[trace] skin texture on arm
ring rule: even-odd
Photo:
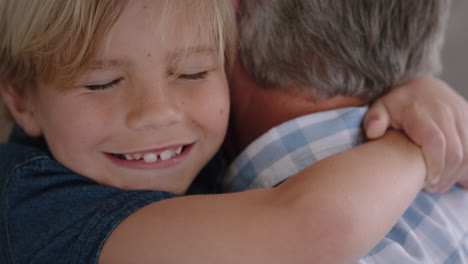
[[[395,132],[390,132],[382,138],[328,158],[311,166],[278,187],[228,194],[205,196],[188,196],[162,201],[143,208],[123,221],[111,235],[105,244],[100,256],[100,263],[312,263],[354,263],[377,243],[390,229],[412,201],[423,186],[425,174],[424,162],[420,150],[405,137]]]

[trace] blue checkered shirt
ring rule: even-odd
[[[223,192],[234,192],[252,189],[276,186],[291,176],[317,161],[355,146],[365,141],[361,124],[368,107],[353,107],[306,115],[284,123],[270,130],[248,146],[234,161],[229,168],[223,186]],[[357,263],[394,263],[398,264],[417,263],[451,263],[455,264],[468,263],[468,192],[454,186],[450,191],[442,195],[432,194],[421,192],[409,208],[383,240],[363,258]]]

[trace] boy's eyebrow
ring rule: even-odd
[[[122,60],[95,60],[90,63],[90,65],[89,69],[92,70],[100,70],[110,68],[118,68],[122,66],[127,64],[128,63]]]
[[[171,52],[167,55],[168,61],[172,62],[172,63],[176,62],[181,58],[199,54],[202,55],[209,55],[214,54],[214,49],[209,46],[195,46],[184,49],[182,49],[175,51]],[[118,59],[107,60],[103,59],[104,60],[98,59],[100,60],[95,60],[90,63],[89,70],[99,70],[113,68],[118,68],[127,65],[128,63],[127,61]]]
[[[176,62],[181,58],[199,54],[202,55],[209,55],[214,54],[214,49],[210,46],[193,46],[195,47],[190,47],[185,49],[181,49],[173,52],[170,52],[167,57],[169,62]]]

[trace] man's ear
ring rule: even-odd
[[[11,114],[17,124],[22,127],[25,132],[30,136],[37,137],[41,135],[41,130],[34,110],[34,106],[31,99],[31,95],[27,94],[27,92],[21,94],[15,90],[13,85],[9,84],[1,83],[0,86],[0,92],[4,102]]]

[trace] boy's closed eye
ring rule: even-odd
[[[85,85],[85,88],[92,91],[96,91],[109,89],[114,87],[118,85],[123,79],[124,78],[117,78],[119,79],[115,79],[110,82],[105,83],[101,84]]]
[[[208,71],[199,71],[201,72],[191,73],[185,73],[177,75],[178,78],[188,80],[195,80],[204,79],[208,73]]]
[[[118,78],[108,82],[100,84],[85,85],[84,87],[89,90],[91,91],[95,91],[106,90],[114,87],[120,84],[123,79],[124,78]],[[171,75],[173,75],[177,76],[177,78],[185,80],[197,80],[204,79],[207,75],[209,71],[205,70],[207,71],[203,71],[194,73],[187,73],[179,74],[171,73]]]

